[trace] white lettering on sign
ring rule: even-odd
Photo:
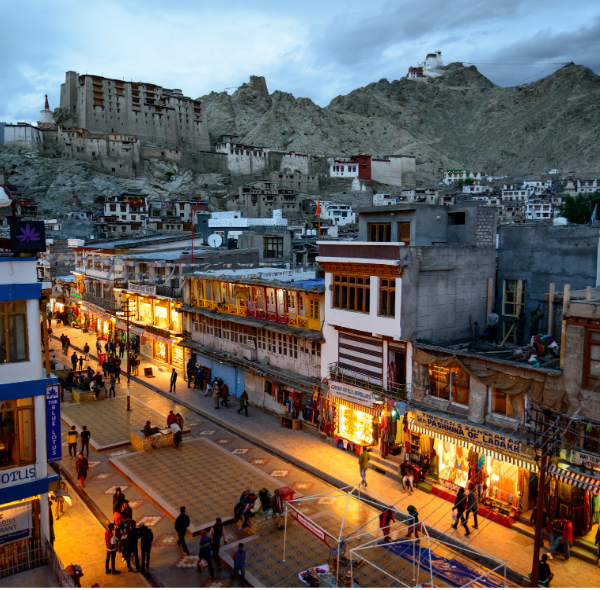
[[[131,292],[140,294],[145,295],[152,295],[152,296],[156,295],[156,285],[151,285],[139,284],[128,282],[128,291]]]

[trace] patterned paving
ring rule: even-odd
[[[153,451],[132,454],[115,460],[117,468],[123,468],[139,487],[151,492],[156,501],[177,510],[181,505],[185,505],[193,527],[214,521],[216,517],[229,517],[242,491],[247,487],[256,492],[265,487],[271,491],[280,486],[272,479],[249,466],[243,461],[233,458],[229,452],[202,439],[197,439],[182,445],[180,451],[173,448],[163,448]]]
[[[126,398],[120,397],[94,402],[73,404],[62,408],[62,418],[69,424],[76,424],[78,428],[87,425],[98,448],[104,448],[121,442],[130,440],[130,431],[136,429],[142,429],[148,419],[154,427],[166,425],[166,414],[162,414],[131,397],[131,412],[126,410]],[[108,407],[110,403],[110,411],[106,411]]]

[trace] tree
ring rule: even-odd
[[[457,182],[458,189],[461,190],[462,190],[465,183],[464,179],[460,178]]]
[[[565,199],[564,203],[559,210],[560,215],[568,219],[569,222],[576,224],[585,224],[589,223],[591,217],[595,207],[600,204],[600,192],[597,191],[586,195],[579,193],[575,198],[569,195]]]
[[[475,184],[475,180],[471,177],[467,177],[464,181],[464,185],[471,186],[472,186]]]

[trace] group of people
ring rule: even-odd
[[[63,355],[64,353],[67,357],[68,355],[69,349],[71,346],[70,340],[68,336],[65,333],[61,334],[60,339],[62,347]]]
[[[117,574],[121,572],[115,568],[116,552],[121,553],[122,560],[130,572],[136,572],[149,573],[150,555],[154,536],[150,528],[142,521],[138,525],[133,518],[133,512],[120,487],[117,487],[113,496],[113,523],[108,524],[108,529],[105,533],[105,541],[107,553],[105,566],[107,574]],[[141,568],[140,565],[140,557],[138,551],[138,541],[141,546]],[[132,557],[135,563],[135,570],[131,565]]]
[[[248,527],[250,518],[262,516],[264,512],[260,498],[257,494],[247,489],[242,492],[237,504],[234,506],[234,521],[237,525],[238,521],[242,521],[241,529]]]
[[[167,418],[167,429],[169,429],[173,435],[173,440],[175,448],[177,449],[181,443],[184,424],[184,420],[180,413],[175,413],[171,410]],[[152,427],[151,422],[148,420],[144,426],[143,431],[145,438],[152,438],[161,430],[157,427]],[[153,438],[152,443],[152,447],[155,448],[157,439]]]

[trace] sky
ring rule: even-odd
[[[212,92],[232,91],[254,75],[264,75],[270,92],[278,90],[309,98],[325,107],[333,98],[382,79],[395,80],[405,76],[409,66],[422,62],[428,52],[441,50],[444,63],[461,62],[474,65],[496,85],[512,86],[535,81],[570,61],[587,66],[600,75],[600,0],[397,0],[390,2],[382,0],[331,2],[324,0],[305,0],[293,3],[281,0],[209,2],[202,0],[86,0],[0,0],[4,26],[0,40],[0,122],[37,121],[44,102],[44,94],[48,94],[51,109],[59,106],[60,86],[68,70],[119,79],[149,82],[168,88],[179,88],[193,98]]]

